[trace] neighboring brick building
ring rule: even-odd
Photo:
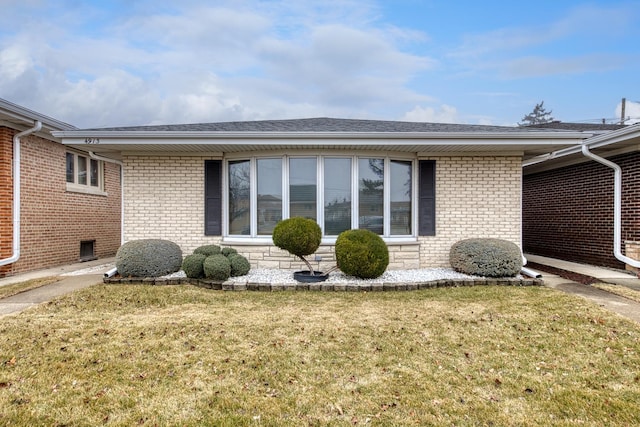
[[[0,99],[0,260],[5,261],[0,268],[0,278],[18,273],[86,260],[114,256],[121,242],[121,202],[120,165],[93,159],[83,149],[69,149],[62,145],[59,139],[52,136],[51,131],[76,129],[74,127]],[[14,179],[13,168],[14,136],[34,126],[36,122],[42,123],[42,130],[20,137],[20,237],[19,258],[14,262],[8,262],[14,255]]]
[[[614,257],[614,173],[612,169],[585,157],[578,149],[543,162],[524,167],[523,188],[523,238],[525,252],[565,260],[614,268],[625,268],[625,264]],[[626,253],[628,247],[637,246],[640,239],[640,138],[639,125],[628,127],[617,126],[617,130],[602,133],[584,141],[594,153],[619,165],[622,170],[622,206],[621,252]]]
[[[232,246],[248,257],[254,267],[300,269],[302,265],[271,242],[271,231],[276,220],[293,216],[301,209],[316,220],[323,230],[323,242],[317,254],[322,255],[321,269],[333,264],[333,248],[340,229],[376,227],[390,249],[390,268],[447,267],[450,246],[458,240],[473,237],[495,237],[521,244],[521,207],[522,161],[542,153],[577,145],[585,136],[579,132],[506,127],[318,118],[314,119],[282,120],[54,131],[66,147],[81,149],[89,141],[98,154],[121,157],[124,165],[124,240],[163,238],[178,243],[186,255],[199,245],[214,243]],[[303,192],[305,196],[302,203],[295,195]]]

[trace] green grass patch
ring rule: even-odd
[[[345,293],[303,292],[217,292],[186,286],[98,285],[2,320],[0,327],[0,425],[136,425],[225,426],[248,425],[281,426],[318,425],[491,425],[624,426],[640,424],[637,404],[640,400],[640,326],[613,315],[586,301],[548,288],[482,286],[403,292]]]

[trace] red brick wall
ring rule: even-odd
[[[66,191],[65,165],[65,146],[34,136],[28,136],[21,139],[21,256],[17,263],[0,268],[0,277],[17,273],[75,262],[79,260],[80,242],[84,240],[95,240],[95,255],[99,258],[114,256],[120,244],[120,172],[118,164],[104,163],[105,190],[108,196],[83,194]],[[1,250],[3,258],[11,255],[11,230],[7,239],[3,230]],[[6,224],[11,228],[11,203],[9,199],[9,211],[8,218],[2,209],[2,230]],[[7,133],[5,129],[0,128],[0,137]],[[11,139],[14,132],[10,129]],[[4,192],[1,200],[5,199]]]
[[[589,264],[618,268],[624,268],[624,264],[617,260],[613,254],[613,170],[591,160],[590,162],[524,176],[523,182],[523,238],[525,251],[529,253]],[[640,240],[640,153],[635,152],[613,157],[609,159],[620,165],[623,171],[622,182],[622,249],[624,254],[624,240]]]
[[[12,195],[13,191],[12,187],[13,183],[12,178],[12,140],[14,133],[12,130],[5,127],[0,127],[0,259],[4,259],[12,256],[12,235],[13,231],[12,222]],[[0,266],[0,276],[2,270]]]

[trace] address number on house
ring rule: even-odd
[[[100,144],[100,139],[98,138],[85,138],[84,142],[86,143],[84,144]]]

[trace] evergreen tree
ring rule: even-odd
[[[553,121],[554,119],[551,115],[552,111],[547,112],[544,106],[544,101],[542,101],[538,104],[536,104],[532,112],[524,116],[522,120],[519,124],[519,126],[527,126],[531,125],[548,123]]]

